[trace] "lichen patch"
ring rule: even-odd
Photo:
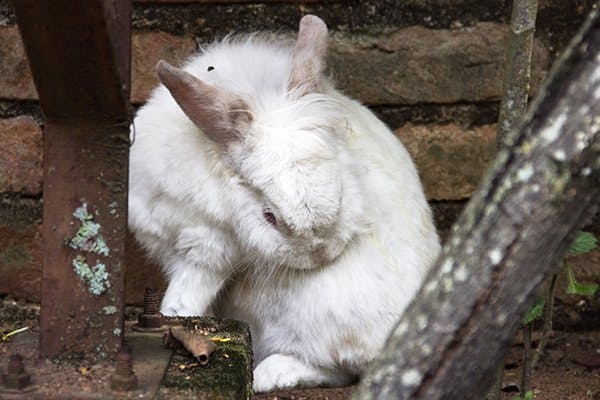
[[[69,242],[69,246],[74,249],[97,254],[105,256],[109,255],[110,251],[104,239],[100,233],[101,226],[97,223],[93,222],[93,216],[88,211],[87,206],[87,202],[83,202],[81,206],[76,209],[73,215],[81,224],[75,235]]]
[[[105,264],[98,262],[93,266],[89,265],[85,256],[81,255],[77,255],[73,261],[72,266],[74,271],[82,281],[86,283],[90,292],[95,295],[99,295],[103,293],[111,286],[108,273]]]
[[[94,221],[94,215],[88,211],[87,202],[83,201],[81,205],[73,212],[73,217],[81,223],[74,237],[68,240],[68,246],[77,251],[84,253],[91,253],[100,256],[108,257],[111,252],[101,234],[101,225]],[[72,268],[82,282],[86,283],[91,294],[98,295],[103,293],[111,286],[106,266],[103,262],[97,261],[94,265],[90,265],[85,254],[77,254],[72,262]],[[116,312],[116,308],[112,313],[109,305],[103,309],[105,314],[109,314]]]
[[[409,370],[402,374],[401,379],[403,385],[406,386],[410,387],[414,387],[420,384],[421,381],[423,376],[420,371],[417,371],[419,370],[412,368],[414,369],[409,369]]]

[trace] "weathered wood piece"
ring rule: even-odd
[[[531,68],[531,60],[538,4],[538,0],[514,0],[512,7],[510,28],[509,46],[506,60],[507,62],[503,88],[504,94],[500,105],[497,140],[499,145],[505,144],[509,133],[517,127],[526,111],[530,88]]]
[[[354,399],[482,399],[494,378],[495,369],[509,346],[523,314],[532,303],[536,288],[548,274],[556,272],[575,233],[596,210],[600,199],[600,28],[600,17],[595,12],[573,41],[553,70],[549,79],[519,130],[508,138],[507,147],[501,150],[476,193],[453,228],[451,236],[431,272],[424,281],[420,297],[413,302],[391,336],[384,350],[367,372]]]
[[[40,337],[40,356],[54,356],[68,351],[93,356],[111,356],[120,342],[123,326],[123,275],[127,213],[127,190],[130,111],[129,94],[131,1],[124,0],[92,0],[84,2],[77,0],[20,0],[15,3],[18,21],[45,118],[43,150],[44,154],[43,267],[42,302]]]

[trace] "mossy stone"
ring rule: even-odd
[[[175,353],[168,368],[160,391],[162,396],[187,393],[194,398],[207,400],[248,399],[252,396],[252,351],[249,327],[247,323],[227,318],[205,317],[190,317],[181,319],[184,329],[205,333],[207,338],[223,338],[227,341],[216,341],[217,349],[213,352],[207,365],[203,366],[197,364],[197,360],[190,354],[186,355]]]

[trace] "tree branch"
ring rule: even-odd
[[[594,13],[561,59],[521,126],[507,141],[507,147],[501,149],[479,188],[453,228],[451,237],[423,284],[419,297],[412,303],[392,334],[384,350],[370,367],[355,395],[355,399],[481,399],[492,382],[495,369],[509,346],[523,314],[532,303],[537,287],[548,274],[556,272],[575,233],[593,213],[600,199],[600,25],[598,15]]]
[[[525,113],[530,89],[530,68],[536,17],[538,5],[538,0],[514,0],[511,17],[511,33],[509,39],[509,45],[504,83],[504,94],[500,106],[497,139],[499,146],[505,144],[507,135],[516,128]]]

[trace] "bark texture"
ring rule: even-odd
[[[504,82],[504,93],[500,107],[497,139],[500,146],[505,143],[508,133],[515,128],[525,114],[530,88],[531,66],[531,59],[535,29],[535,24],[538,6],[538,0],[514,0],[512,8],[511,23],[511,29],[507,59],[507,64]]]
[[[412,303],[392,334],[384,350],[368,370],[354,399],[482,399],[493,381],[496,368],[509,346],[523,314],[532,305],[537,287],[548,274],[556,272],[575,233],[597,208],[600,197],[600,20],[595,12],[582,29],[552,72],[550,78],[519,129],[507,136],[507,146],[501,149],[479,188],[461,216],[439,258],[425,280],[419,297]]]

